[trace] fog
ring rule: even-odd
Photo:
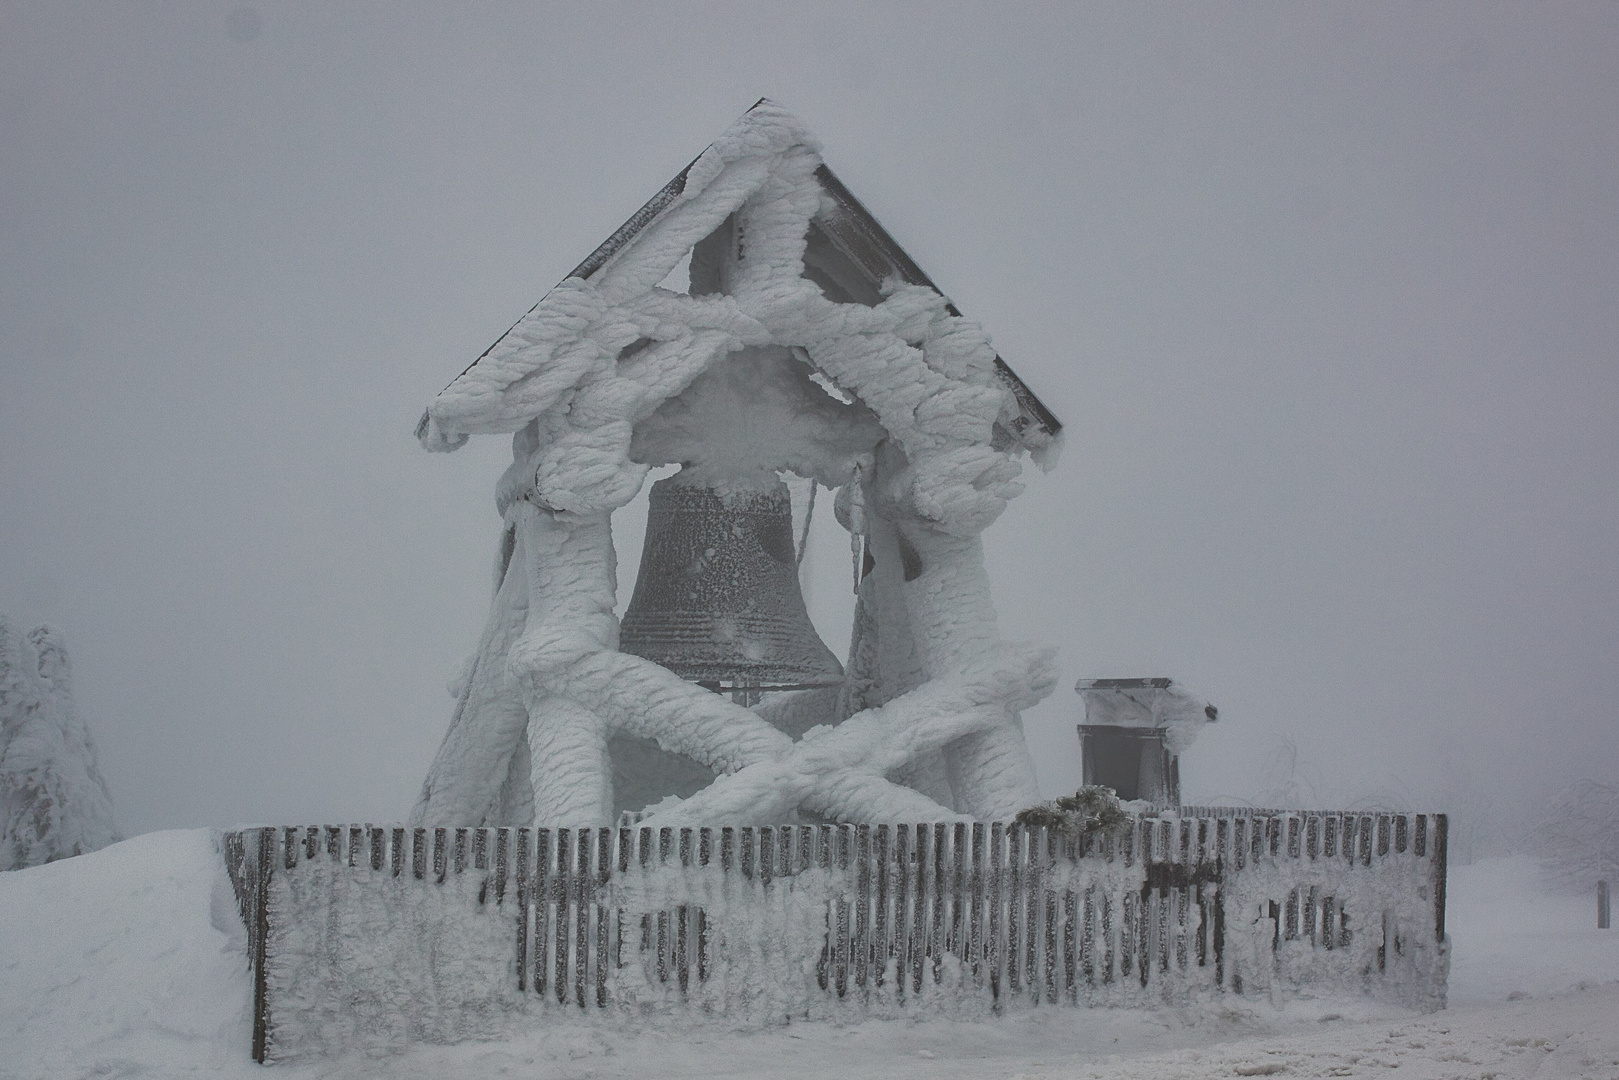
[[[1619,780],[1619,212],[1619,5],[1226,5],[761,5],[41,4],[0,4],[0,612],[62,631],[125,832],[194,825],[398,819],[408,810],[452,712],[444,686],[477,643],[499,528],[492,495],[510,445],[488,436],[449,456],[423,453],[411,435],[423,404],[760,95],[782,101],[822,137],[828,162],[1066,424],[1066,451],[985,536],[1004,635],[1058,646],[1063,684],[1024,720],[1048,794],[1079,783],[1076,678],[1171,675],[1221,708],[1182,762],[1187,802],[1381,803],[1454,812],[1468,853],[1513,844],[1544,798],[1577,777]],[[824,513],[808,565],[811,611],[836,652],[848,642],[848,541]],[[623,599],[633,585],[641,528],[633,506],[616,518]]]

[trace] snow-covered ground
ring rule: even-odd
[[[1594,899],[1544,893],[1527,858],[1495,859],[1451,870],[1449,927],[1454,944],[1449,1010],[1425,1016],[1355,1000],[1296,1002],[1281,1011],[1236,998],[1227,1009],[1195,1012],[1046,1009],[983,1022],[874,1022],[842,1027],[806,1023],[768,1032],[736,1033],[713,1027],[616,1030],[601,1018],[551,1023],[509,1043],[416,1048],[394,1057],[262,1070],[248,1060],[250,992],[238,919],[209,831],[148,834],[83,857],[0,875],[0,1076],[9,1078],[144,1077],[435,1078],[460,1076],[897,1078],[1358,1076],[1447,1077],[1572,1077],[1619,1080],[1619,931],[1596,931]]]

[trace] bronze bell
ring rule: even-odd
[[[800,590],[792,531],[791,501],[786,485],[778,480],[773,489],[724,493],[680,481],[679,475],[656,482],[651,488],[646,537],[634,592],[621,624],[620,650],[657,662],[688,681],[736,691],[804,689],[842,684],[843,667],[814,630]]]

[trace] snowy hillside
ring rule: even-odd
[[[1452,1009],[1423,1016],[1353,1000],[1297,1003],[1280,1012],[1233,998],[1230,1009],[1201,1013],[1051,1009],[980,1023],[871,1022],[843,1028],[806,1024],[753,1035],[709,1029],[624,1031],[609,1017],[583,1017],[507,1043],[415,1048],[385,1060],[349,1060],[318,1068],[275,1068],[274,1077],[608,1076],[613,1077],[1073,1077],[1386,1076],[1396,1067],[1401,1077],[1619,1077],[1619,931],[1597,932],[1590,898],[1544,895],[1527,860],[1507,858],[1456,868],[1451,875]],[[0,875],[0,1076],[22,1080],[86,1077],[261,1077],[267,1074],[247,1059],[249,990],[239,924],[211,832],[151,833],[79,858]]]

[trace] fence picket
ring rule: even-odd
[[[912,856],[911,837],[911,825],[899,824],[894,827],[894,883],[893,946],[896,996],[902,999],[908,996],[910,961],[909,912]]]
[[[919,995],[922,991],[923,973],[927,955],[927,945],[929,877],[927,870],[931,848],[931,831],[927,825],[916,824],[913,835],[914,851],[913,906],[909,953],[911,991]]]
[[[876,872],[872,938],[873,942],[872,981],[874,986],[889,986],[892,982],[889,973],[889,963],[894,954],[892,936],[892,922],[890,910],[890,880],[892,856],[891,839],[891,826],[879,823],[875,828],[873,840],[874,845],[873,860]]]
[[[596,928],[595,967],[595,994],[597,1007],[605,1007],[608,999],[607,983],[610,969],[613,965],[613,952],[610,942],[617,916],[617,912],[610,912],[604,902],[608,896],[608,886],[611,876],[614,833],[608,829],[596,830],[597,847],[596,858],[596,872],[591,882],[592,898]]]
[[[590,834],[592,830],[579,828],[576,841],[577,871],[572,882],[574,889],[573,901],[576,921],[576,948],[573,967],[574,1000],[581,1007],[585,1007],[590,935],[590,912],[592,899],[591,852]]]
[[[1002,1001],[1005,949],[1002,941],[1005,925],[1003,913],[1003,891],[1004,869],[1007,863],[1005,826],[1000,821],[990,824],[988,856],[986,868],[988,896],[987,900],[986,963],[992,1002],[998,1007]]]
[[[867,825],[854,826],[855,900],[852,945],[854,960],[854,982],[864,994],[868,987],[868,973],[871,956],[870,894],[871,890],[871,827]]]
[[[535,844],[534,879],[531,887],[534,905],[533,930],[532,990],[543,1000],[547,990],[551,953],[549,937],[550,909],[552,902],[551,829],[539,828],[535,830]],[[457,844],[459,849],[462,830],[458,830]]]
[[[529,911],[530,889],[528,866],[529,830],[525,828],[517,831],[516,872],[516,884],[518,917],[516,921],[516,972],[519,992],[526,990],[529,956],[528,934],[530,921]]]
[[[554,910],[553,988],[558,1004],[563,1005],[567,1003],[570,970],[569,963],[569,911],[571,894],[571,829],[560,828],[555,831],[556,864],[551,886]]]
[[[1042,921],[1043,907],[1042,903],[1043,877],[1040,854],[1045,830],[1036,825],[1025,832],[1025,892],[1023,903],[1025,945],[1023,959],[1025,981],[1033,1003],[1038,1004],[1043,992],[1044,967],[1040,953],[1043,931]]]
[[[966,957],[972,985],[979,988],[985,984],[984,960],[984,903],[985,829],[982,822],[973,822],[971,829],[971,852],[968,872],[971,890],[968,923]]]
[[[1069,892],[1074,910],[1068,914],[1071,926],[1077,925],[1075,930],[1078,940],[1065,946],[1070,958],[1067,971],[1070,1001],[1078,1003],[1080,982],[1085,986],[1087,998],[1096,983],[1097,969],[1096,948],[1097,930],[1096,925],[1097,885],[1086,878],[1081,889],[1080,884],[1071,885]],[[1074,962],[1075,957],[1079,968],[1076,973]]]
[[[1009,994],[1014,998],[1022,993],[1025,971],[1023,960],[1024,952],[1024,896],[1026,874],[1023,857],[1026,845],[1026,827],[1014,822],[1008,829],[1007,914],[1007,933],[1006,950]]]
[[[932,982],[936,985],[941,982],[944,960],[948,944],[946,940],[947,880],[947,868],[949,827],[943,824],[934,824],[931,829],[930,890],[930,914],[927,951],[929,957]]]
[[[682,995],[688,994],[690,989],[689,942],[690,929],[688,921],[689,905],[677,905],[676,912],[674,967],[678,985]],[[680,828],[678,839],[678,858],[684,877],[692,864],[692,833],[690,828]],[[744,845],[750,830],[744,829]]]

